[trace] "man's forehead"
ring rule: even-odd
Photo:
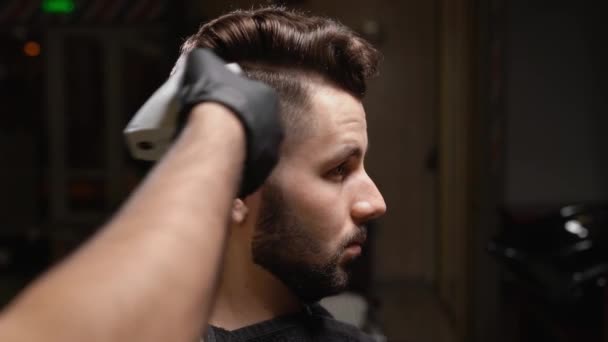
[[[350,156],[364,157],[368,148],[368,138],[365,126],[358,121],[344,121],[341,125],[337,125],[330,127],[322,127],[318,129],[314,129],[309,132],[300,139],[297,149],[299,155],[309,158],[318,159],[345,159]]]

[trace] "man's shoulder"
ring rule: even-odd
[[[204,341],[211,342],[252,341],[259,342],[294,341],[311,342],[315,341],[334,342],[375,342],[375,340],[355,326],[335,319],[329,312],[319,305],[311,305],[305,310],[296,314],[279,317],[273,319],[230,331],[209,325]]]
[[[327,323],[324,336],[325,334],[327,336],[327,340],[340,341],[354,341],[375,342],[375,339],[358,328],[350,324],[333,319],[334,318],[328,319],[326,318]]]

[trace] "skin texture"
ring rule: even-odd
[[[301,309],[301,301],[336,292],[348,282],[347,265],[357,254],[355,249],[344,249],[347,244],[362,236],[361,228],[366,222],[383,214],[387,208],[379,191],[364,169],[364,159],[368,144],[365,112],[361,102],[346,92],[325,83],[316,83],[311,86],[311,106],[309,114],[313,116],[314,127],[296,144],[288,148],[289,152],[282,155],[279,163],[261,190],[247,198],[233,208],[233,224],[217,303],[210,323],[231,330]],[[261,259],[280,263],[287,269],[294,265],[301,268],[323,269],[335,287],[315,289],[311,292],[288,286],[274,265],[264,264]],[[280,198],[271,208],[266,204],[279,194]],[[280,234],[289,238],[281,243]],[[257,254],[264,254],[264,258],[254,258]],[[282,208],[276,208],[277,203],[283,203]]]

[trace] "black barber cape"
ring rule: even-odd
[[[245,341],[252,342],[300,342],[325,341],[329,342],[336,341],[345,342],[355,341],[374,342],[373,338],[351,325],[335,320],[328,311],[323,308],[318,304],[306,307],[304,311],[293,314],[283,316],[232,331],[228,331],[218,327],[209,326],[207,333],[203,340],[207,342]]]

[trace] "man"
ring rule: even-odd
[[[364,169],[363,163],[368,144],[365,114],[361,101],[365,91],[365,80],[376,73],[378,52],[347,28],[331,20],[308,16],[281,9],[268,8],[252,11],[236,11],[209,22],[184,43],[183,52],[202,47],[211,49],[226,61],[239,63],[249,78],[265,82],[276,90],[280,99],[280,111],[286,133],[278,164],[260,190],[247,197],[235,200],[231,216],[232,221],[219,288],[206,341],[254,340],[259,341],[292,340],[357,340],[367,338],[355,330],[333,320],[314,303],[322,298],[342,291],[347,286],[349,265],[360,253],[366,238],[365,223],[383,214],[386,208],[382,196]]]
[[[273,8],[246,12],[234,12],[210,22],[184,44],[186,70],[181,95],[188,121],[174,146],[116,217],[86,246],[23,293],[0,318],[0,341],[193,341],[210,325],[204,340],[369,340],[362,332],[335,321],[313,303],[322,297],[342,291],[348,281],[348,265],[358,256],[365,241],[365,223],[385,212],[384,200],[362,166],[367,147],[366,121],[361,99],[365,91],[365,79],[375,73],[378,54],[368,43],[333,21]],[[277,166],[261,188],[255,191],[272,167],[280,138],[274,121],[273,95],[259,83],[237,79],[222,68],[224,62],[239,62],[250,79],[263,81],[278,92],[285,137]],[[225,251],[217,292],[213,290],[224,245]],[[198,47],[209,48],[225,60],[221,61]],[[240,197],[234,201],[241,173]]]

